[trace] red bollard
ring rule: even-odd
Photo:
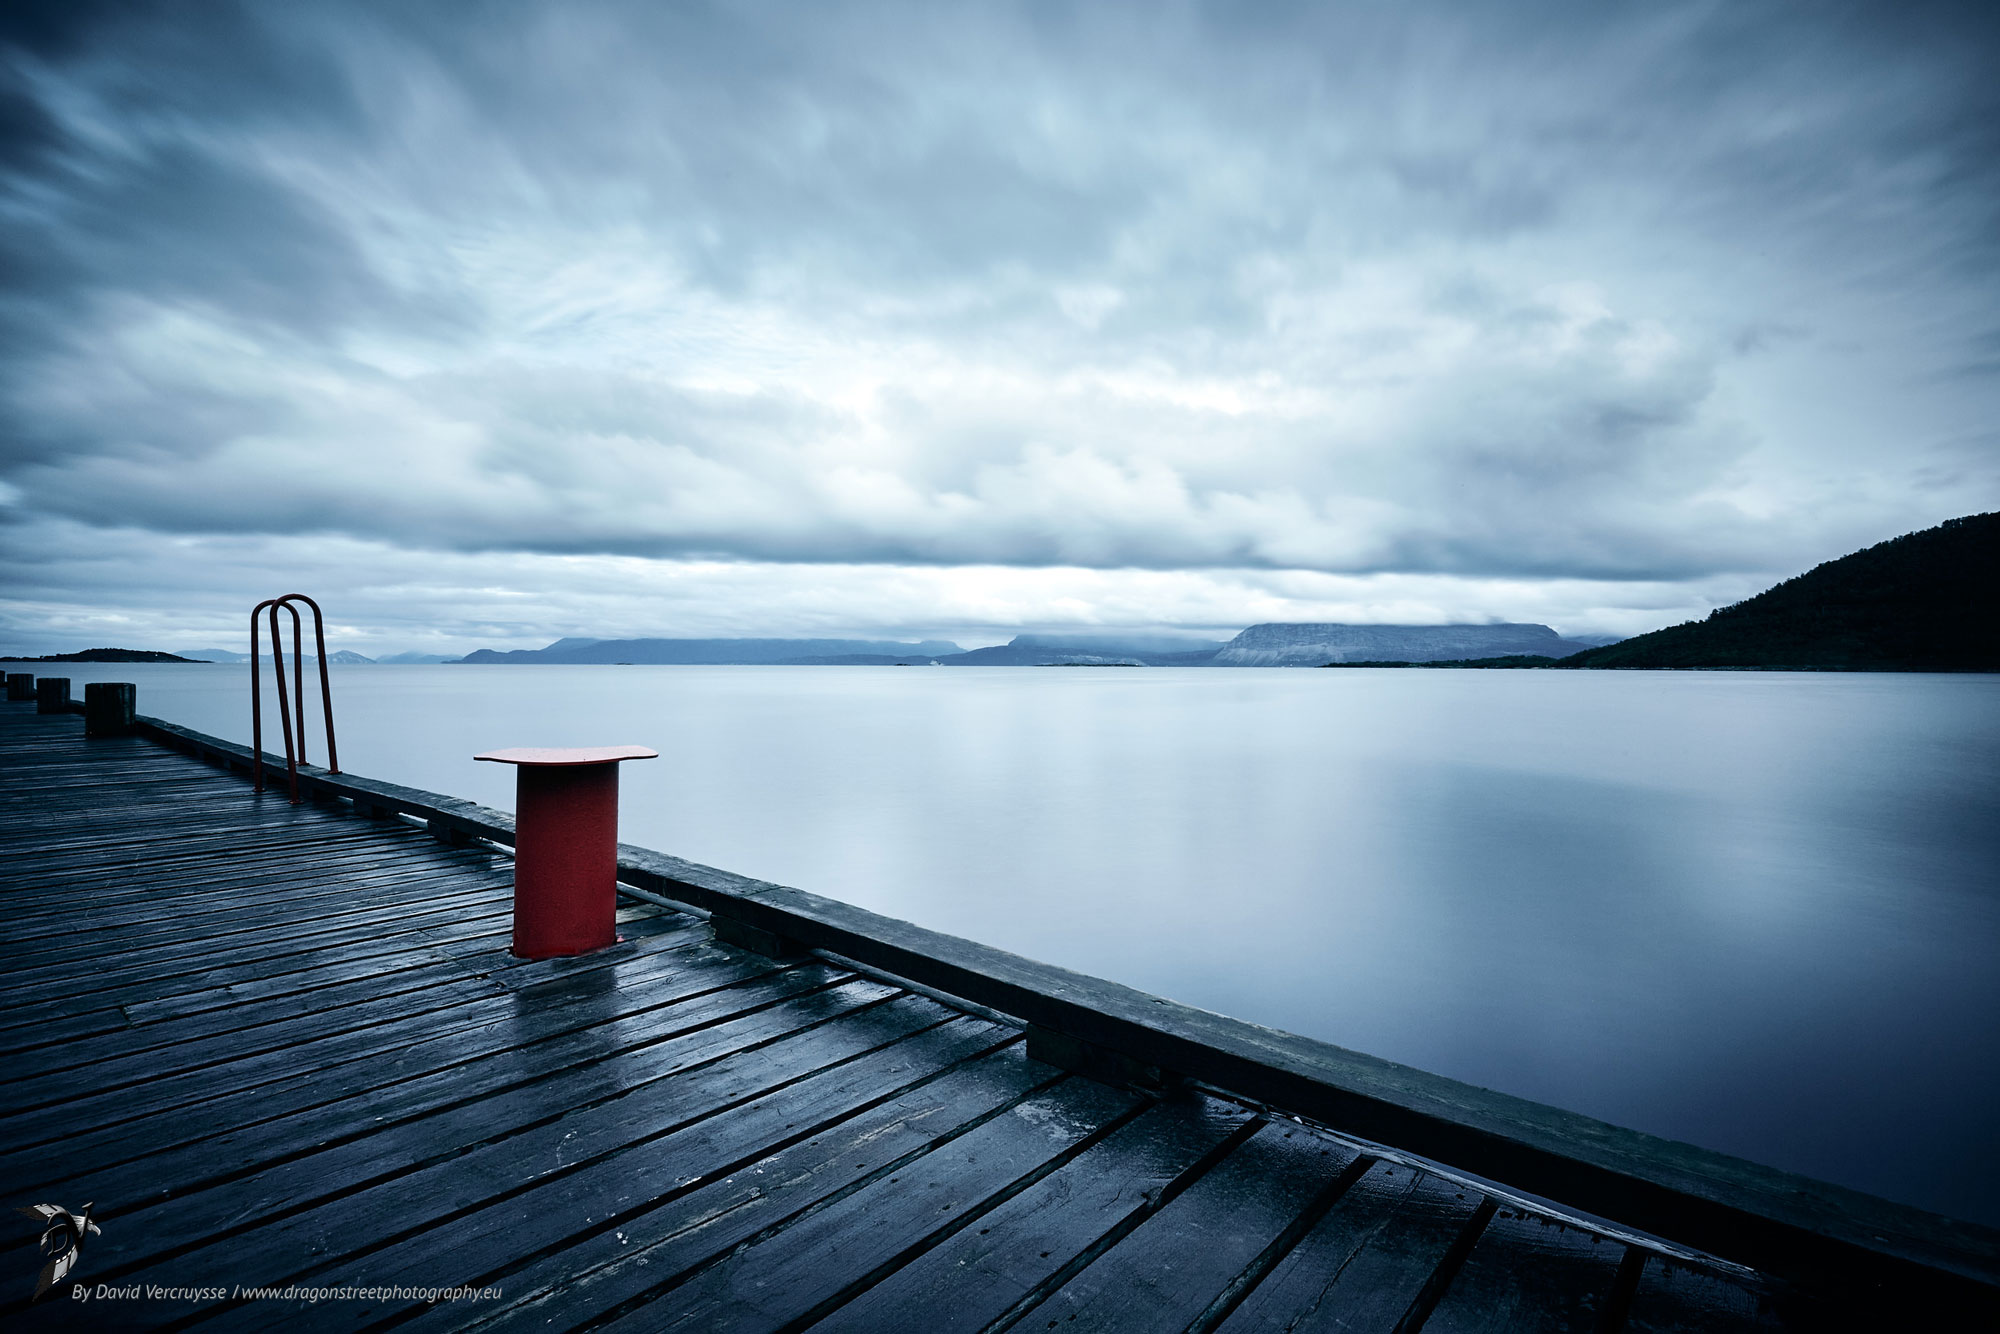
[[[615,943],[618,762],[657,757],[657,751],[637,746],[572,748],[516,748],[480,754],[474,759],[517,765],[515,904],[512,953],[521,958],[540,959],[581,954]]]

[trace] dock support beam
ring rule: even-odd
[[[43,677],[35,681],[35,694],[38,714],[59,714],[69,712],[69,678],[57,678]]]
[[[431,838],[447,847],[460,847],[469,846],[474,838],[463,829],[435,818],[426,821],[426,828]]]
[[[6,677],[6,698],[11,701],[27,701],[35,698],[35,677],[30,673],[8,673]]]
[[[776,961],[782,961],[802,957],[808,953],[807,949],[796,941],[776,933],[719,914],[711,917],[710,921],[717,941],[758,954]]]
[[[1027,1030],[1027,1053],[1029,1058],[1107,1084],[1157,1091],[1166,1087],[1172,1078],[1159,1067],[1141,1062],[1123,1053],[1053,1030],[1030,1024]]]

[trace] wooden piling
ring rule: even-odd
[[[35,696],[38,714],[56,714],[69,712],[69,678],[40,678],[35,681]]]
[[[6,698],[13,701],[23,701],[35,699],[35,677],[30,673],[8,673],[6,677]]]
[[[109,737],[126,735],[131,729],[136,707],[136,685],[132,683],[110,682],[91,682],[85,686],[85,733],[87,737]]]

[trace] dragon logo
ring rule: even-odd
[[[32,1302],[38,1299],[51,1287],[62,1282],[75,1266],[85,1236],[101,1233],[101,1228],[88,1217],[93,1204],[87,1201],[80,1211],[73,1212],[56,1205],[42,1204],[18,1208],[18,1212],[46,1226],[40,1240],[40,1252],[48,1258],[42,1268]]]

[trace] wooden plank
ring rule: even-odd
[[[41,1045],[49,1040],[46,1025],[101,1016],[99,1012],[112,1011],[121,1023],[128,1017],[121,1006],[199,1004],[198,999],[232,988],[264,984],[281,985],[289,978],[305,978],[332,963],[350,965],[404,953],[417,946],[438,954],[443,943],[481,942],[483,949],[505,949],[509,937],[505,914],[484,914],[467,919],[457,912],[411,915],[408,928],[394,937],[337,944],[332,950],[300,950],[254,957],[242,962],[198,967],[185,973],[163,977],[123,976],[100,988],[75,992],[44,1001],[8,1004],[0,1027],[0,1051]],[[438,928],[436,939],[416,931],[420,925]]]
[[[1468,1334],[1529,1329],[1556,1334],[1594,1334],[1600,1328],[1626,1248],[1624,1244],[1552,1218],[1509,1206],[1499,1209],[1421,1327],[1428,1334]]]
[[[343,880],[377,879],[392,872],[454,873],[484,883],[506,883],[512,870],[499,854],[473,849],[456,850],[450,858],[426,854],[425,848],[358,840],[349,843],[328,840],[288,845],[268,857],[237,856],[226,848],[170,867],[77,867],[58,877],[43,876],[34,881],[42,902],[27,902],[19,891],[10,892],[10,900],[22,904],[21,938],[45,933],[50,919],[84,912],[105,923],[150,921],[158,905],[179,900],[191,910],[220,911],[296,895],[302,901]],[[237,853],[261,851],[239,843]]]
[[[70,1064],[12,1081],[4,1092],[12,1111],[63,1103],[84,1091],[104,1092],[131,1087],[175,1074],[297,1046],[376,1025],[413,1009],[435,1008],[479,995],[500,995],[507,989],[491,979],[481,979],[444,965],[437,974],[424,978],[424,984],[394,994],[365,996],[324,1012],[302,1004],[287,1013],[249,1027],[225,1028],[169,1044],[150,1044],[142,1051],[116,1051],[84,1065]]]
[[[718,1262],[696,1270],[664,1293],[615,1310],[606,1330],[697,1330],[712,1334],[769,1330],[807,1319],[855,1285],[865,1284],[1067,1160],[1105,1127],[1129,1114],[1140,1101],[1133,1093],[1073,1077],[940,1144],[856,1192],[759,1235]]]
[[[883,1001],[875,984],[859,982],[680,1036],[639,1052],[573,1067],[560,1075],[386,1128],[230,1182],[119,1215],[115,1241],[109,1216],[92,1267],[110,1280],[226,1286],[244,1274],[269,1275],[265,1282],[285,1283],[325,1256],[347,1254],[413,1227],[449,1203],[451,1212],[500,1195],[524,1178],[585,1163],[618,1145],[688,1123],[944,1022],[950,1016],[933,1002],[906,997]]]
[[[172,875],[191,865],[221,858],[232,844],[258,860],[272,860],[292,846],[322,846],[336,851],[366,844],[370,830],[345,823],[328,811],[311,821],[295,820],[277,811],[238,811],[228,802],[215,802],[213,792],[195,786],[156,808],[99,805],[49,811],[36,829],[25,822],[15,824],[10,834],[9,877],[27,889],[82,872],[155,870]]]
[[[224,853],[179,867],[177,875],[149,869],[142,878],[116,881],[97,868],[55,885],[38,902],[11,889],[5,891],[11,914],[6,938],[22,941],[64,934],[52,928],[73,922],[98,930],[125,930],[162,920],[169,905],[177,905],[183,912],[218,913],[258,907],[275,901],[305,903],[327,894],[323,887],[391,882],[396,875],[435,873],[447,869],[418,848],[387,848],[361,842],[348,849],[319,845],[286,851],[286,855],[249,863]],[[497,863],[478,882],[505,884],[510,871]]]
[[[304,905],[342,884],[393,884],[394,875],[459,878],[470,883],[508,885],[512,868],[497,854],[479,853],[448,860],[415,848],[362,843],[353,846],[303,845],[269,861],[245,864],[224,852],[166,871],[140,867],[128,872],[86,867],[70,878],[47,882],[50,911],[9,925],[10,934],[24,941],[48,935],[58,919],[82,918],[101,930],[143,927],[161,919],[160,908],[177,903],[190,912],[219,913],[292,900]],[[119,890],[123,898],[103,897]]]
[[[60,991],[80,977],[99,977],[131,972],[165,963],[196,960],[246,943],[273,953],[292,941],[323,937],[332,932],[391,929],[400,914],[445,907],[492,911],[503,906],[493,887],[442,878],[428,884],[434,893],[410,900],[325,908],[293,923],[279,935],[275,922],[241,923],[232,920],[210,923],[205,930],[197,928],[151,934],[107,956],[101,945],[62,949],[47,946],[36,951],[7,992],[29,1000],[42,990]]]
[[[1107,1247],[1174,1196],[1209,1158],[1250,1125],[1251,1113],[1240,1107],[1192,1094],[1179,1094],[1155,1105],[1053,1173],[870,1286],[811,1326],[813,1334],[966,1334],[985,1329],[1011,1309],[1023,1306],[1064,1272],[1088,1262],[1094,1247]]]
[[[210,969],[260,961],[301,958],[322,950],[342,948],[358,940],[379,939],[386,923],[401,912],[400,936],[421,937],[427,931],[483,926],[503,919],[499,910],[480,892],[441,894],[418,904],[357,914],[341,914],[298,924],[281,935],[269,931],[212,933],[213,949],[189,942],[121,955],[117,961],[72,960],[62,965],[24,965],[19,986],[0,994],[0,1000],[9,1005],[42,1003],[91,994],[93,986],[112,987],[193,976]]]
[[[479,1308],[486,1318],[540,1323],[552,1289],[585,1284],[602,1293],[613,1285],[600,1269],[611,1265],[657,1281],[691,1248],[713,1253],[897,1164],[1026,1094],[1056,1073],[1022,1061],[1017,1034],[980,1021],[961,1018],[658,1137],[636,1141],[574,1172],[538,1180],[529,1187],[363,1257],[341,1258],[308,1275],[309,1281],[364,1281],[372,1286],[435,1286],[438,1274],[482,1276],[481,1283],[503,1282],[508,1305]],[[386,1311],[416,1313],[420,1303],[400,1302],[358,1311],[343,1327],[370,1322]],[[218,1326],[256,1327],[257,1308],[240,1308]],[[581,1320],[586,1304],[563,1302],[567,1324]],[[442,1307],[432,1319],[465,1321],[466,1310]]]
[[[1329,1204],[1359,1161],[1358,1151],[1286,1121],[1268,1122],[1116,1246],[1017,1315],[1022,1327],[1058,1326],[1064,1330],[1182,1331],[1211,1311],[1240,1276],[1246,1276],[1316,1204]]]
[[[1417,1300],[1485,1198],[1477,1189],[1397,1162],[1378,1160],[1218,1327],[1219,1334],[1315,1334],[1323,1332],[1391,1334]]]
[[[129,970],[167,960],[202,957],[227,949],[256,944],[269,954],[283,953],[297,942],[332,932],[371,928],[380,936],[394,932],[398,913],[429,912],[451,907],[486,913],[506,910],[511,900],[508,885],[464,874],[451,868],[433,867],[374,873],[347,886],[336,876],[290,902],[274,896],[246,911],[190,912],[183,921],[154,923],[82,937],[72,945],[53,939],[21,943],[14,952],[25,961],[20,978],[7,991],[26,991],[84,974],[101,976],[110,970]]]
[[[297,815],[297,809],[275,804],[241,812],[203,802],[197,815],[187,810],[191,797],[155,812],[100,807],[80,808],[61,824],[64,833],[33,839],[33,851],[8,860],[19,862],[18,874],[25,878],[58,878],[69,871],[122,869],[138,873],[157,861],[168,868],[217,851],[232,836],[243,846],[261,849],[301,845],[320,841],[347,843],[363,837],[362,830],[336,823],[346,817],[330,810]]]
[[[38,1187],[143,1159],[146,1193],[185,1188],[214,1175],[214,1145],[227,1143],[234,1155],[267,1160],[335,1139],[357,1124],[380,1125],[560,1070],[584,1058],[637,1047],[698,1023],[845,980],[843,973],[821,967],[789,970],[777,977],[760,961],[734,959],[683,975],[619,976],[620,989],[596,994],[549,992],[533,998],[534,1011],[523,1015],[511,997],[475,1003],[459,1014],[419,1015],[300,1052],[264,1068],[207,1070],[169,1087],[145,1086],[130,1099],[86,1098],[0,1124],[11,1146],[0,1158],[0,1177]],[[99,1177],[91,1188],[111,1192],[121,1184]],[[680,1008],[696,998],[709,1002],[701,1009]],[[615,1038],[600,1030],[617,1025]]]
[[[410,928],[390,937],[368,935],[323,949],[266,956],[226,967],[200,966],[167,976],[122,975],[100,990],[78,992],[8,1007],[8,1023],[0,1029],[0,1051],[48,1045],[52,1039],[42,1026],[115,1008],[135,1025],[245,1003],[267,996],[307,990],[342,975],[391,970],[414,961],[444,962],[436,942]],[[424,915],[421,924],[435,929],[441,939],[482,943],[482,949],[504,949],[508,939],[508,917],[492,911],[474,916],[446,912]]]
[[[732,1043],[756,1042],[758,1033],[784,1033],[818,1021],[819,1008],[770,1016],[766,1012],[826,990],[826,977],[805,972],[753,978],[633,1012],[582,1002],[558,1009],[539,1028],[522,1033],[516,1024],[484,1025],[377,1056],[390,1079],[345,1093],[341,1073],[328,1069],[329,1096],[286,1110],[288,1080],[251,1093],[231,1090],[227,1070],[211,1070],[208,1096],[167,1112],[168,1123],[203,1122],[211,1112],[237,1123],[214,1135],[161,1132],[157,1123],[126,1122],[103,1131],[104,1166],[83,1162],[75,1172],[60,1138],[24,1148],[29,1167],[55,1172],[57,1181],[78,1177],[79,1187],[115,1199],[137,1200],[188,1190],[230,1178],[250,1163],[283,1161],[439,1112],[572,1075],[598,1057],[652,1066]],[[870,983],[857,990],[836,978],[832,986],[850,988],[831,1001],[835,1012],[878,1002],[884,993]],[[296,1067],[310,1077],[319,1074],[312,1052],[297,1053]]]
[[[315,1033],[368,1023],[407,999],[428,992],[491,992],[493,985],[472,977],[449,960],[437,958],[390,972],[337,983],[298,994],[273,997],[234,1009],[214,1010],[153,1022],[116,1034],[78,1040],[61,1047],[14,1053],[14,1062],[24,1067],[9,1095],[25,1105],[39,1105],[68,1096],[81,1070],[96,1084],[100,1075],[134,1081],[279,1045],[310,1040]]]
[[[1624,1330],[1629,1334],[1744,1334],[1755,1331],[1773,1334],[1795,1326],[1779,1315],[1778,1300],[1755,1280],[1731,1276],[1657,1255],[1649,1256],[1625,1317]],[[1812,1324],[1827,1328],[1837,1323],[1833,1312],[1811,1311]]]
[[[62,824],[68,830],[90,827],[91,837],[45,835],[9,858],[11,880],[31,892],[46,884],[58,884],[84,875],[135,876],[151,873],[173,878],[228,856],[232,847],[253,863],[281,862],[285,853],[318,848],[335,854],[370,847],[386,852],[400,852],[409,846],[403,838],[383,838],[400,827],[370,827],[330,813],[322,813],[316,821],[302,824],[277,811],[240,815],[225,809],[211,810],[203,821],[166,824],[146,819],[143,813],[100,809],[65,814]],[[189,793],[178,805],[206,802],[206,794]],[[470,848],[463,855],[491,856],[489,849]]]

